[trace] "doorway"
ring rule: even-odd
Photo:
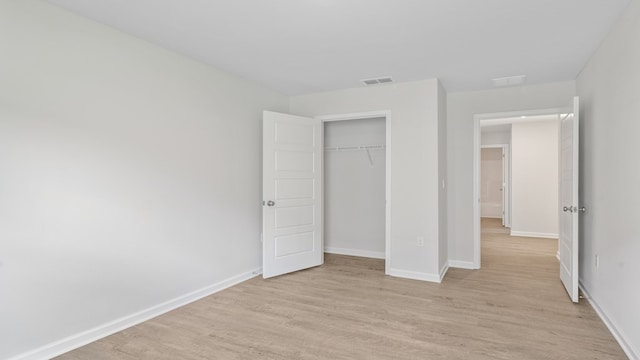
[[[385,259],[385,174],[386,164],[385,117],[324,122],[324,253]]]
[[[504,144],[488,145],[482,145],[481,150],[481,177],[480,212],[482,218],[493,219],[499,220],[501,226],[507,228],[511,228],[510,197],[510,160],[509,143]],[[510,143],[510,126],[508,136]]]
[[[268,278],[320,265],[324,262],[324,157],[324,122],[380,118],[384,119],[384,154],[384,246],[385,274],[390,270],[390,158],[391,150],[390,141],[391,119],[389,111],[327,116],[312,118],[268,111],[263,111],[263,232],[261,237],[263,244],[263,278]],[[351,150],[364,151],[369,159],[369,164],[375,163],[371,151],[380,144],[357,146]]]
[[[509,148],[504,152],[505,158],[509,157],[503,173],[503,208],[506,209],[504,219],[504,229],[492,229],[515,236],[558,239],[558,134],[561,109],[540,110],[506,113],[475,115],[474,120],[475,133],[474,162],[474,198],[478,200],[474,204],[474,268],[481,268],[481,249],[482,225],[496,225],[483,215],[482,200],[483,191],[482,176],[482,152],[486,146]],[[499,128],[509,126],[508,136],[503,139],[495,139],[497,134],[488,134],[484,130],[493,127]],[[543,129],[548,132],[551,127],[552,133],[542,133]],[[536,126],[543,123],[547,126]]]
[[[390,267],[390,202],[389,197],[391,186],[390,176],[391,156],[391,115],[389,111],[371,112],[322,116],[317,118],[323,121],[324,139],[324,252],[345,255],[385,259],[385,273]]]
[[[577,304],[579,300],[578,280],[579,272],[578,256],[579,246],[579,214],[587,210],[579,204],[579,99],[576,95],[567,108],[528,111],[509,113],[474,115],[474,199],[473,204],[474,222],[474,267],[479,269],[481,265],[480,170],[481,137],[480,128],[482,122],[495,124],[512,123],[511,165],[512,195],[511,200],[512,224],[510,235],[516,235],[518,240],[528,237],[536,237],[553,243],[559,263],[560,278],[571,300]],[[531,231],[526,226],[546,224],[553,232],[535,230]],[[540,194],[556,195],[554,201],[540,201]],[[546,118],[545,126],[537,126],[533,120],[537,118]],[[526,141],[516,147],[519,137],[537,139],[537,141]],[[548,132],[540,132],[545,128],[552,128],[555,135],[550,137]],[[521,196],[516,197],[516,183],[520,184]],[[547,160],[540,160],[540,154],[547,154]],[[517,212],[516,202],[522,210]],[[548,153],[554,153],[553,157],[548,157]],[[519,130],[516,137],[516,123]],[[522,157],[515,157],[518,152]],[[530,206],[522,206],[521,202]],[[546,176],[546,180],[539,180]]]

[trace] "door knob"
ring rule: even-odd
[[[275,204],[275,202],[271,200],[270,200],[266,202],[267,206],[274,206]]]
[[[585,208],[584,206],[580,208],[579,211],[583,213],[585,213],[587,209],[586,210],[586,206]]]
[[[573,209],[570,207],[564,206],[563,209],[564,212],[573,212]]]

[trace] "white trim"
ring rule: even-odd
[[[456,268],[473,270],[478,269],[474,263],[473,261],[466,261],[450,260],[449,259],[448,264],[450,268]]]
[[[324,122],[363,119],[384,117],[385,119],[385,166],[385,198],[386,202],[385,213],[385,274],[390,275],[389,270],[391,267],[391,149],[392,145],[391,141],[392,119],[390,110],[380,110],[376,111],[354,113],[326,115],[314,117]]]
[[[192,292],[132,314],[123,317],[71,336],[50,343],[38,348],[12,357],[6,360],[24,360],[49,359],[60,355],[95,341],[151,319],[225,289],[255,277],[261,274],[262,270],[258,268],[232,277],[201,289]]]
[[[534,116],[553,115],[571,112],[573,110],[569,107],[560,107],[556,108],[536,109],[531,110],[527,110],[504,112],[474,114],[474,120],[489,120],[498,119],[515,118],[519,118],[522,116]],[[529,119],[515,119],[508,123],[519,122],[526,122],[531,120]]]
[[[634,348],[631,342],[627,341],[627,337],[620,331],[606,314],[604,310],[597,303],[586,289],[582,281],[579,281],[579,287],[583,294],[585,298],[589,303],[595,311],[614,337],[625,353],[631,360],[640,360],[640,351]]]
[[[417,280],[432,282],[437,283],[441,283],[441,279],[439,274],[435,274],[419,272],[404,270],[386,268],[386,274],[392,276],[410,279]]]
[[[532,116],[556,114],[570,112],[569,108],[551,108],[547,109],[541,109],[494,113],[474,114],[473,119],[474,132],[473,135],[473,147],[474,151],[473,158],[473,196],[472,200],[473,216],[473,260],[475,269],[480,269],[481,265],[481,247],[480,208],[480,168],[481,140],[480,121],[485,120],[504,118],[516,118],[523,116]],[[515,119],[514,122],[519,121]]]
[[[556,233],[543,233],[533,232],[515,231],[511,230],[510,235],[513,236],[526,237],[541,238],[558,239],[558,234]]]
[[[560,260],[560,256],[559,249],[556,253],[556,258],[559,262]]]
[[[380,259],[385,259],[385,253],[383,252],[363,250],[342,248],[330,247],[325,247],[324,249],[325,253],[353,256]]]
[[[445,276],[449,269],[449,265],[447,260],[444,265],[441,269],[439,275],[439,283],[443,283],[442,282]]]
[[[337,114],[317,116],[315,118],[324,121],[322,122],[338,121],[349,120],[364,119],[385,117],[389,117],[392,111],[388,110],[378,110],[380,111],[361,112],[355,113]]]

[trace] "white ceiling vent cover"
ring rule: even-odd
[[[392,77],[379,77],[381,78],[365,79],[360,81],[366,85],[372,85],[389,83],[393,82],[393,81]]]
[[[518,85],[523,84],[526,78],[526,75],[519,75],[517,76],[505,77],[499,78],[495,78],[491,80],[494,86],[497,87],[501,87]]]

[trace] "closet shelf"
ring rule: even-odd
[[[370,150],[383,150],[387,147],[384,145],[361,145],[359,146],[345,146],[329,147],[325,147],[324,150],[327,151],[349,151]]]

